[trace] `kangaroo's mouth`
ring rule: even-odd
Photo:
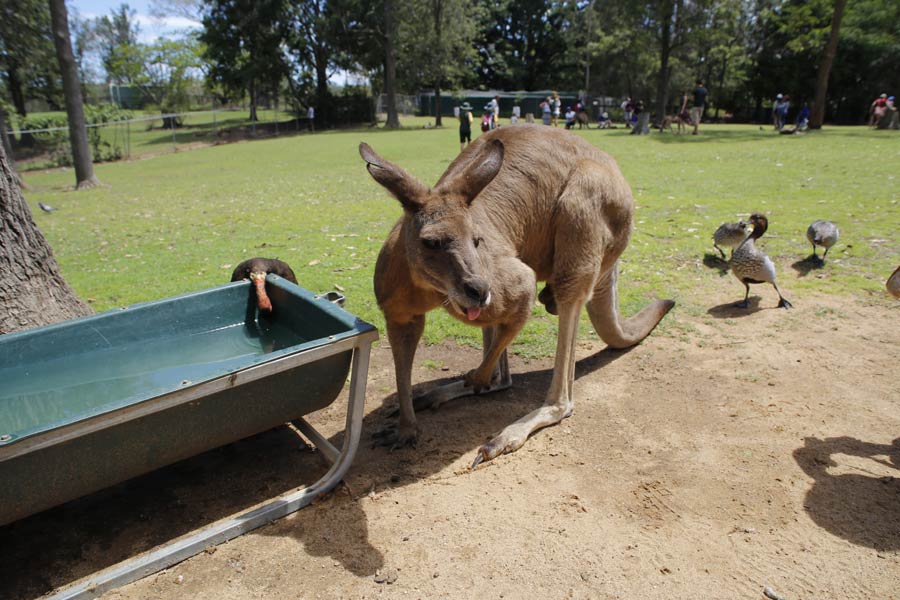
[[[483,302],[482,302],[477,305],[464,308],[454,302],[453,303],[455,308],[466,315],[467,319],[471,321],[478,319],[482,312],[490,303],[492,299],[491,293],[488,292]]]

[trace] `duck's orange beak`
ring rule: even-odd
[[[258,307],[260,311],[272,312],[272,305],[270,300],[266,293],[265,284],[266,272],[254,272],[250,274],[251,283],[255,286],[258,300]]]

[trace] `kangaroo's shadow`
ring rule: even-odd
[[[737,306],[737,301],[722,304],[709,308],[706,313],[716,318],[733,318],[744,317],[752,314],[758,312],[763,309],[760,305],[761,299],[759,296],[750,296],[748,299],[748,306],[744,308]]]
[[[317,480],[328,468],[320,455],[310,449],[293,429],[283,426],[205,453],[10,524],[0,527],[0,542],[4,560],[0,561],[0,599],[34,598],[189,533]],[[359,451],[343,484],[327,497],[287,518],[257,530],[257,534],[299,538],[306,554],[329,557],[357,576],[370,576],[385,565],[384,552],[369,542],[367,516],[357,498],[371,491],[403,486],[439,472],[464,454],[472,453],[497,431],[542,404],[552,376],[552,369],[528,370],[520,366],[514,370],[512,389],[453,401],[434,411],[417,412],[421,431],[418,446],[391,451],[373,446],[370,434],[392,418],[394,394],[382,399],[382,405],[365,415]],[[588,376],[629,351],[605,349],[576,363],[576,377]],[[369,402],[373,400],[372,390],[393,383],[393,369],[369,370]],[[346,389],[336,402],[321,412],[331,422],[342,422],[347,393]],[[455,348],[462,364],[473,366],[480,361],[480,350]],[[373,348],[373,363],[390,364],[390,349]],[[418,392],[457,378],[443,378],[416,385]],[[330,436],[330,442],[340,449],[343,442],[343,431]]]
[[[791,267],[797,272],[800,277],[804,277],[814,270],[822,269],[825,264],[824,260],[816,255],[812,254],[810,256],[792,263]]]
[[[721,255],[712,253],[705,253],[703,259],[703,264],[708,268],[718,270],[720,276],[725,276],[729,272],[730,266],[730,262],[722,258]]]
[[[866,442],[850,437],[840,437],[820,439],[811,437],[804,440],[804,445],[793,452],[797,464],[815,481],[807,494],[804,504],[811,519],[829,532],[853,543],[880,551],[900,551],[900,437],[889,444],[879,444]]]

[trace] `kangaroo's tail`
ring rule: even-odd
[[[629,347],[638,343],[648,335],[676,303],[672,300],[657,300],[648,305],[635,315],[625,320],[621,319],[618,312],[617,283],[618,261],[596,285],[593,296],[587,305],[588,314],[595,329],[602,339],[611,347],[620,349]]]

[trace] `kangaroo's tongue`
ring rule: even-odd
[[[474,320],[478,318],[482,310],[478,307],[472,307],[467,309],[466,310],[467,318],[470,320]]]

